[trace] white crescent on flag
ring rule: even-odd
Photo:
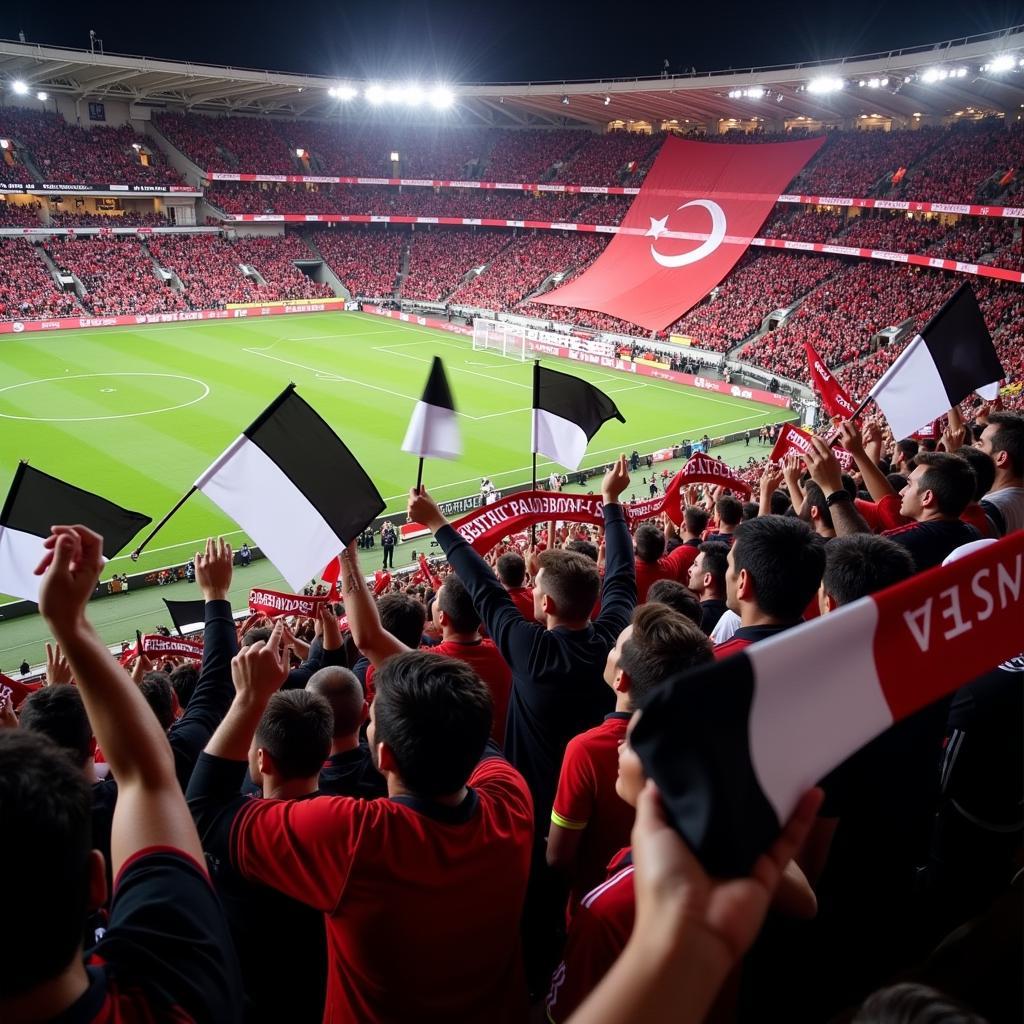
[[[676,210],[682,210],[696,205],[707,210],[711,217],[712,227],[709,237],[699,246],[690,252],[672,256],[668,256],[658,251],[653,243],[650,247],[651,255],[660,266],[667,268],[677,268],[699,262],[715,251],[721,244],[725,237],[727,225],[725,213],[720,205],[709,199],[696,199],[679,206]],[[665,224],[668,218],[652,221],[651,229],[647,233],[656,237],[665,232]]]

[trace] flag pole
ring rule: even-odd
[[[419,494],[421,490],[423,473],[424,457],[420,456],[418,462],[418,466],[416,486],[416,493]]]
[[[850,416],[846,418],[849,422],[855,422],[862,413],[869,403],[873,401],[873,396],[869,393],[860,403]],[[831,447],[839,437],[839,430],[834,430],[826,439],[826,443]]]
[[[539,399],[539,380],[540,360],[535,358],[533,373],[533,408],[534,424],[531,425],[531,430],[535,429],[536,415]],[[537,455],[535,443],[535,438],[531,438],[532,458],[532,480],[531,491],[537,491]],[[536,545],[536,524],[531,524],[531,545]]]
[[[189,490],[171,509],[150,532],[140,544],[131,552],[130,557],[132,561],[137,561],[143,550],[154,537],[166,524],[171,518],[197,490],[197,486],[193,485]]]

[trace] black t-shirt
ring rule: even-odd
[[[85,958],[90,987],[66,1012],[51,1020],[51,1024],[142,1024],[146,1022],[208,1022],[218,1024],[241,1021],[242,987],[229,929],[213,889],[203,870],[186,853],[164,848],[140,851],[122,869],[116,884],[108,931]]]
[[[386,781],[373,765],[372,756],[365,740],[352,750],[332,755],[325,763],[320,773],[318,784],[320,793],[327,795],[370,799],[387,796]]]
[[[981,539],[981,535],[976,528],[959,520],[938,520],[911,524],[885,531],[882,535],[891,539],[907,549],[913,558],[916,570],[920,572],[939,565],[956,548],[964,544]]]
[[[709,637],[726,610],[727,606],[724,600],[715,599],[701,602],[701,616],[700,629]]]
[[[300,1024],[320,1024],[325,1002],[327,949],[323,913],[265,886],[245,880],[231,862],[230,850],[231,827],[238,813],[254,797],[238,795],[246,770],[245,763],[215,757],[201,753],[188,788],[189,805],[197,819],[210,873],[224,907],[239,960],[244,988],[244,1020],[249,1024],[279,1024],[284,1021]]]

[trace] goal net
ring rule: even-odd
[[[480,318],[474,318],[473,325],[472,347],[474,351],[491,351],[503,357],[526,361],[527,350],[524,328],[514,324]]]

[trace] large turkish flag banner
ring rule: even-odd
[[[720,283],[744,253],[786,186],[824,144],[824,137],[783,143],[737,144],[697,142],[667,137],[640,191],[608,247],[589,269],[570,283],[532,301],[600,311],[651,330],[661,330],[681,316]]]

